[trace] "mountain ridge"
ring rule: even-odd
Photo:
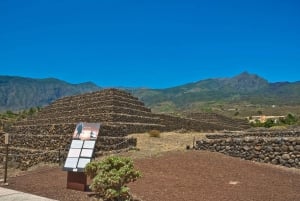
[[[251,74],[247,72],[242,73],[230,78],[211,78],[173,87],[162,89],[118,87],[120,89],[128,91],[139,98],[150,108],[159,108],[160,105],[167,105],[177,109],[186,109],[200,102],[212,102],[210,101],[231,103],[238,102],[246,102],[250,104],[282,104],[291,105],[300,104],[300,81],[292,82],[278,82],[270,83],[265,79],[255,74]],[[46,105],[59,98],[67,96],[80,94],[104,89],[91,82],[87,82],[76,84],[71,84],[65,81],[54,78],[45,78],[41,79],[27,78],[16,76],[0,76],[0,110],[19,110],[33,107]]]
[[[54,78],[48,78],[38,79],[30,78],[15,76],[0,76],[0,111],[9,110],[18,110],[27,109],[27,108],[47,105],[53,101],[59,98],[72,95],[100,90],[101,88],[91,82],[87,82],[78,84],[71,84],[61,80]]]

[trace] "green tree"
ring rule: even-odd
[[[276,125],[275,121],[272,119],[267,119],[265,123],[264,121],[264,127],[269,128]]]
[[[285,117],[284,122],[286,124],[291,125],[296,123],[297,122],[297,118],[293,115],[290,113]]]
[[[136,181],[142,174],[138,171],[134,170],[133,162],[130,158],[114,156],[112,156],[100,161],[94,161],[89,163],[85,168],[85,173],[93,179],[90,188],[100,196],[107,200],[116,200],[121,201],[126,200],[130,200],[129,188],[126,185],[127,183]]]

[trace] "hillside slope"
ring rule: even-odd
[[[228,103],[241,102],[245,101],[254,104],[264,104],[289,105],[300,104],[300,82],[296,82],[290,83],[291,82],[270,83],[266,80],[258,76],[245,72],[232,78],[222,78],[201,80],[197,82],[171,88],[158,90],[148,89],[138,89],[132,90],[133,93],[144,101],[145,101],[148,106],[153,107],[162,104],[167,103],[177,108],[185,108],[196,102],[218,101]]]
[[[0,111],[7,110],[17,110],[24,109],[32,107],[48,105],[51,102],[57,99],[62,97],[94,91],[98,90],[101,88],[90,82],[78,84],[72,84],[56,79],[51,78],[45,79],[35,79],[19,77],[9,76],[0,76]]]
[[[201,111],[211,107],[206,105],[214,104],[220,107],[243,103],[245,105],[280,105],[291,106],[300,105],[300,81],[296,82],[285,82],[271,83],[257,75],[245,72],[231,78],[216,78],[203,80],[196,82],[170,88],[162,89],[134,88],[120,88],[128,91],[137,97],[156,112],[169,112],[186,110]],[[59,80],[51,78],[45,79],[36,79],[7,76],[0,76],[0,111],[9,110],[18,110],[38,106],[44,106],[59,98],[72,95],[80,94],[93,91],[99,90],[102,88],[90,82],[79,84],[72,84]]]

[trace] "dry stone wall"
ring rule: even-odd
[[[181,117],[173,116],[162,114],[157,114],[157,115],[161,120],[161,124],[165,125],[165,131],[169,131],[182,129],[198,131],[202,132],[203,131],[218,131],[226,129],[233,130],[237,130],[237,127],[228,126],[224,124],[211,122],[205,120],[187,118]]]
[[[186,116],[193,119],[205,121],[213,123],[220,125],[223,125],[224,129],[235,130],[241,130],[250,128],[250,126],[247,120],[237,119],[230,118],[219,114],[213,113],[190,113],[185,115],[188,115]]]
[[[42,162],[47,163],[58,163],[59,161],[59,151],[53,150],[55,151],[50,151],[25,149],[14,147],[9,147],[9,155],[8,160],[11,167],[18,168],[22,170],[25,170],[32,166],[36,165]],[[0,151],[1,153],[5,153],[5,149],[4,147],[0,147]],[[0,155],[0,160],[3,161],[4,157],[4,155]]]
[[[233,138],[252,137],[300,137],[300,131],[298,130],[290,130],[286,131],[282,130],[284,131],[272,131],[256,132],[252,132],[244,131],[238,132],[232,133],[234,132],[229,132],[225,134],[211,134],[205,136],[209,139],[216,139],[233,137]]]
[[[291,132],[279,133],[278,132],[272,133],[266,133],[262,134],[258,133],[248,133],[252,135],[247,137],[247,133],[241,135],[233,136],[235,135],[208,135],[206,136],[212,139],[209,139],[200,140],[196,142],[196,149],[201,150],[207,150],[215,152],[219,152],[228,155],[254,161],[268,163],[290,167],[300,168],[300,141],[299,132],[289,131]],[[281,137],[284,136],[289,136],[294,133],[294,137]],[[277,135],[280,136],[273,137]]]

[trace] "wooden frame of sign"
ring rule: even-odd
[[[73,134],[73,138],[70,147],[63,169],[64,171],[68,171],[67,180],[67,188],[75,190],[84,191],[88,189],[87,184],[87,177],[84,172],[85,167],[92,159],[94,152],[95,146],[99,131],[100,127],[100,123],[89,123],[81,122],[77,124],[77,125]]]

